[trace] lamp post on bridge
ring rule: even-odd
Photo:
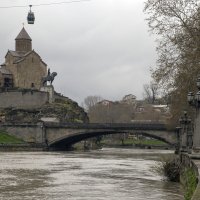
[[[193,144],[193,150],[200,150],[200,111],[199,113],[200,109],[200,78],[199,76],[196,82],[196,83],[198,90],[194,96],[194,93],[193,92],[189,92],[187,96],[188,103],[196,109],[196,116],[194,126]]]
[[[175,154],[179,154],[181,149],[181,127],[176,127],[176,132],[177,142],[175,148],[176,146],[175,153]]]
[[[188,112],[184,111],[184,115],[179,119],[180,125],[179,135],[179,139],[180,143],[181,151],[185,151],[186,152],[191,153],[193,144],[193,139],[192,122],[191,118],[189,118],[187,113]]]
[[[190,152],[191,152],[192,147],[193,143],[192,138],[193,134],[192,133],[192,125],[191,120],[188,116],[187,112],[185,111],[184,110],[184,115],[179,119],[180,127],[179,133],[180,135],[180,143],[181,151]]]

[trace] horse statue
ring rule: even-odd
[[[42,85],[45,86],[47,82],[51,82],[50,83],[52,86],[52,82],[54,81],[55,76],[57,76],[57,73],[55,72],[50,73],[50,69],[48,69],[48,75],[47,76],[42,78]]]

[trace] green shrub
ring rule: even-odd
[[[164,157],[154,169],[155,170],[159,173],[165,176],[169,181],[178,182],[180,181],[180,171],[181,165],[180,161],[177,157],[171,156],[169,157]]]

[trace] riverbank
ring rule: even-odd
[[[156,146],[135,145],[96,145],[96,144],[84,146],[84,144],[77,144],[70,148],[66,150],[69,151],[77,151],[92,150],[96,150],[104,148],[109,148],[134,149],[151,149],[168,150],[173,150],[173,148],[172,147]],[[41,145],[33,144],[29,144],[25,143],[19,144],[12,143],[4,144],[0,143],[0,151],[51,151],[51,148],[50,150]]]
[[[27,143],[20,139],[10,135],[5,131],[1,130],[0,133],[0,151],[43,151],[44,149],[45,148],[41,145],[32,143],[32,144]]]
[[[195,191],[193,195],[192,200],[200,200],[200,176],[196,177],[198,178],[198,183]],[[191,156],[191,158],[198,169],[199,173],[200,171],[200,156],[199,155],[197,156],[198,155],[195,155]]]
[[[24,144],[24,141],[8,134],[6,131],[0,130],[0,145],[4,145],[19,144]]]
[[[161,141],[154,139],[132,139],[128,138],[124,139],[114,138],[110,139],[109,137],[106,137],[102,139],[92,139],[85,141],[80,142],[74,145],[73,146],[75,150],[82,150],[87,149],[85,150],[91,149],[110,148],[124,148],[143,149],[164,149],[162,150],[174,149],[174,147],[167,144]]]
[[[114,139],[105,138],[100,141],[101,145],[106,146],[127,146],[144,147],[163,147],[163,148],[171,146],[168,144],[166,144],[166,143],[159,140],[153,139],[145,139],[147,138],[139,139],[130,139],[132,138],[118,139],[114,138]]]
[[[180,181],[183,186],[184,186],[185,192],[185,196],[184,194],[185,200],[191,200],[194,198],[194,200],[199,200],[200,198],[195,199],[194,196],[195,192],[198,188],[199,176],[199,170],[197,166],[193,160],[192,159],[190,154],[185,153],[181,153],[180,156]]]
[[[76,151],[83,150],[93,150],[105,148],[113,148],[130,149],[151,149],[168,150],[174,150],[174,147],[170,146],[157,145],[153,145],[137,144],[106,144],[101,144],[103,143],[98,144],[92,143],[93,144],[87,143],[86,145],[83,143],[77,143],[70,149],[74,150],[78,150]]]
[[[41,145],[29,144],[23,143],[25,144],[0,144],[0,151],[25,151],[29,152],[34,151],[44,151],[44,147]]]
[[[167,164],[167,169],[163,172],[166,173],[168,172],[166,170],[169,170],[173,178],[175,176],[177,177],[175,181],[178,181],[183,185],[184,189],[184,199],[187,200],[200,200],[200,184],[199,180],[200,162],[200,156],[195,155],[193,154],[181,153],[180,155],[174,158],[171,161],[167,161],[164,165],[165,167]]]
[[[17,138],[8,134],[6,131],[2,130],[0,130],[0,151],[24,151],[24,150],[26,151],[30,149],[30,150],[32,149],[30,145],[25,143],[24,141]]]

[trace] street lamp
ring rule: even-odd
[[[190,105],[195,107],[197,110],[200,106],[200,77],[199,77],[196,82],[196,83],[198,90],[195,96],[193,92],[189,92],[187,96],[187,99]]]
[[[197,83],[197,87],[200,91],[200,77],[198,77],[196,83]]]
[[[187,96],[187,99],[190,105],[192,104],[194,100],[194,96],[193,92],[189,92]]]
[[[187,96],[188,103],[196,109],[196,116],[194,125],[195,125],[194,127],[193,136],[192,135],[193,141],[193,150],[198,150],[200,147],[200,133],[199,135],[200,129],[200,111],[199,113],[200,109],[200,77],[198,77],[196,83],[196,84],[198,91],[197,90],[196,94],[192,92],[189,92]],[[191,132],[190,134],[192,134]]]
[[[177,128],[176,126],[176,132],[177,142],[175,148],[176,146],[175,153],[175,154],[179,154],[181,147],[181,130],[182,128],[178,126]]]

